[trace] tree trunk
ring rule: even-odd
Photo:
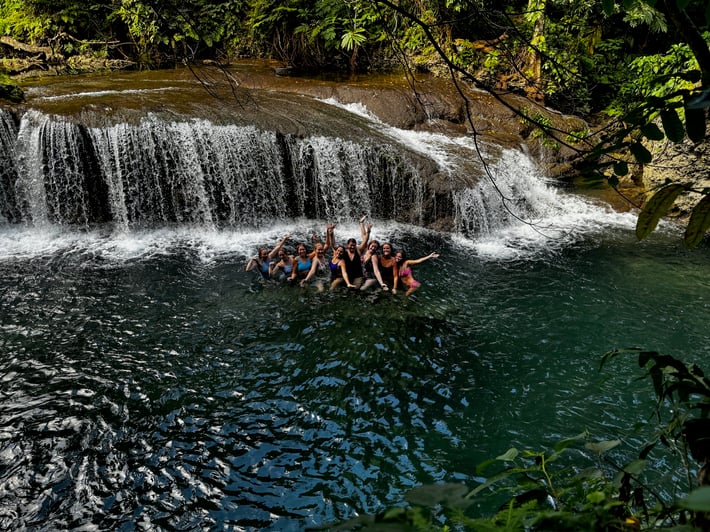
[[[679,9],[675,0],[663,0],[659,5],[668,17],[679,36],[688,44],[698,63],[702,74],[702,82],[704,87],[710,86],[710,48],[695,24],[691,19],[686,12]]]
[[[542,67],[543,53],[545,45],[545,34],[546,10],[547,0],[529,0],[527,18],[533,24],[529,50],[526,60],[526,66],[524,72],[528,80],[528,91],[531,96],[540,100],[544,100],[544,92],[542,88]]]

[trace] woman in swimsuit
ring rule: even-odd
[[[258,270],[264,279],[267,280],[271,278],[271,263],[285,243],[290,236],[290,234],[286,234],[283,238],[271,251],[263,247],[258,249],[258,254],[249,260],[245,268],[246,271]]]
[[[413,276],[411,267],[433,258],[438,258],[440,254],[433,252],[428,255],[418,259],[410,260],[406,260],[404,252],[398,251],[395,256],[395,259],[397,263],[399,279],[407,288],[406,296],[409,296],[418,289],[422,285]]]
[[[299,244],[297,247],[297,254],[294,258],[294,266],[292,270],[291,277],[291,281],[301,280],[305,279],[309,272],[312,266],[312,260],[308,255],[305,244]]]
[[[365,216],[360,221],[360,226],[362,241],[358,247],[354,238],[348,239],[343,257],[344,266],[347,272],[348,277],[351,283],[356,287],[361,287],[364,280],[361,256],[366,249],[369,238],[371,232],[372,224],[364,224]]]
[[[345,246],[340,245],[335,248],[332,259],[328,262],[330,273],[330,278],[331,282],[330,287],[330,291],[342,284],[345,283],[348,288],[356,288],[350,281],[344,265],[343,257],[345,253]]]
[[[300,282],[301,287],[304,287],[311,279],[315,278],[314,284],[316,285],[318,292],[322,292],[330,277],[330,268],[327,260],[325,257],[325,248],[322,244],[318,243],[315,248],[315,256],[312,260],[311,266],[306,276]]]
[[[393,293],[397,292],[399,277],[399,270],[396,259],[392,254],[392,246],[388,243],[384,243],[382,246],[382,254],[378,260],[378,265],[380,274],[383,284],[390,288]]]
[[[275,263],[272,263],[271,270],[271,277],[283,280],[290,280],[294,264],[294,257],[288,253],[285,249],[281,248],[278,252],[279,261]]]
[[[365,280],[360,289],[364,291],[367,290],[376,285],[378,285],[384,290],[388,290],[389,288],[383,281],[379,268],[379,257],[378,253],[379,246],[379,242],[373,239],[368,246],[366,252],[362,257],[362,267]]]

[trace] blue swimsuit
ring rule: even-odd
[[[303,262],[298,258],[295,259],[296,263],[296,272],[299,277],[305,277],[310,269],[311,269],[312,263],[310,258],[307,258],[306,262]]]

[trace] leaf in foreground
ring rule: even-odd
[[[663,187],[654,194],[644,207],[638,218],[636,228],[636,235],[639,240],[644,238],[650,234],[655,228],[661,217],[665,215],[668,210],[673,204],[678,196],[686,189],[686,185],[676,183]]]

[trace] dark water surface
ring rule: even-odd
[[[412,487],[443,482],[460,482],[472,489],[484,481],[476,466],[512,447],[540,451],[588,429],[591,440],[623,439],[613,456],[619,464],[633,459],[653,425],[651,384],[640,381],[635,358],[618,359],[599,373],[600,357],[610,349],[638,346],[704,365],[710,358],[710,283],[707,241],[692,253],[682,248],[680,230],[665,223],[645,242],[635,241],[633,213],[621,214],[552,185],[523,150],[484,145],[485,174],[472,138],[391,128],[359,106],[269,91],[258,92],[244,107],[207,98],[194,78],[180,72],[71,78],[31,87],[27,111],[20,117],[0,112],[0,524],[2,530],[302,530],[401,505]],[[403,294],[324,292],[261,283],[243,267],[259,246],[272,246],[290,231],[289,250],[335,220],[338,243],[360,235],[355,220],[364,212],[374,219],[373,237],[418,257],[437,250],[442,256],[414,268],[423,287],[408,301]],[[650,456],[654,485],[670,492],[677,466],[661,452]],[[415,228],[440,216],[439,207],[451,221],[452,234]],[[289,122],[295,132],[279,137],[267,128],[273,122]],[[439,185],[458,184],[434,200],[424,181]],[[572,457],[580,468],[595,461],[582,446]],[[470,512],[490,512],[496,505],[478,500]],[[254,115],[264,120],[263,130],[251,125]]]
[[[378,237],[407,247],[413,257],[437,249],[442,256],[415,269],[424,287],[409,301],[400,294],[325,293],[263,284],[242,269],[254,237],[271,243],[273,235],[214,234],[209,244],[164,233],[128,237],[120,247],[92,234],[79,243],[59,234],[61,249],[5,256],[0,261],[0,509],[3,529],[178,529],[301,530],[400,503],[409,488],[442,481],[477,485],[476,465],[512,446],[538,448],[588,429],[596,439],[626,437],[624,452],[633,456],[635,436],[629,427],[651,411],[650,389],[635,382],[635,359],[599,374],[599,358],[607,349],[637,345],[696,361],[708,360],[710,305],[707,246],[690,253],[682,250],[676,237],[660,235],[639,245],[628,229],[615,229],[570,244],[561,251],[544,251],[521,258],[496,258],[457,238],[384,224]]]

